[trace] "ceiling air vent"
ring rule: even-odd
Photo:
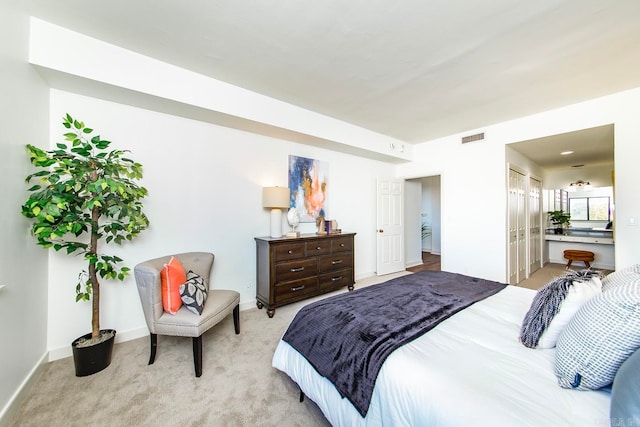
[[[461,138],[462,144],[473,142],[476,141],[484,140],[485,136],[484,132],[478,134],[466,136]]]

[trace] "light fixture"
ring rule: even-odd
[[[277,238],[282,237],[282,215],[281,208],[288,208],[290,203],[289,199],[290,197],[290,192],[288,187],[267,187],[263,188],[263,207],[267,208],[271,208],[271,218],[270,233],[271,237]]]
[[[567,190],[570,192],[574,192],[579,190],[588,191],[592,190],[592,186],[591,186],[590,182],[586,181],[578,180],[579,181],[571,182]]]

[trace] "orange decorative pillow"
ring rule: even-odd
[[[177,258],[172,257],[168,263],[164,265],[161,272],[162,296],[163,307],[165,311],[171,314],[175,314],[180,308],[182,304],[179,287],[186,282],[186,273],[182,264]]]

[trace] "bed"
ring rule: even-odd
[[[536,291],[514,286],[504,286],[496,293],[485,297],[453,314],[448,315],[430,330],[404,344],[389,354],[380,367],[366,412],[362,412],[302,355],[283,338],[278,344],[272,360],[273,367],[287,374],[300,388],[301,392],[317,404],[333,426],[456,426],[463,425],[522,426],[601,426],[610,424],[609,412],[611,397],[610,389],[579,391],[559,387],[554,371],[555,349],[533,349],[525,347],[518,339],[523,319],[530,307]],[[398,283],[400,277],[384,284],[391,287]],[[430,272],[421,272],[412,277],[429,277]]]

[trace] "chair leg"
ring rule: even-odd
[[[233,311],[233,319],[234,323],[235,333],[238,334],[240,333],[240,329],[239,310],[239,305],[236,305]]]
[[[200,377],[202,374],[202,335],[200,336],[192,338],[194,360],[195,374],[196,377]]]
[[[156,354],[157,344],[157,334],[150,333],[150,358],[148,364],[150,365],[154,363]]]

